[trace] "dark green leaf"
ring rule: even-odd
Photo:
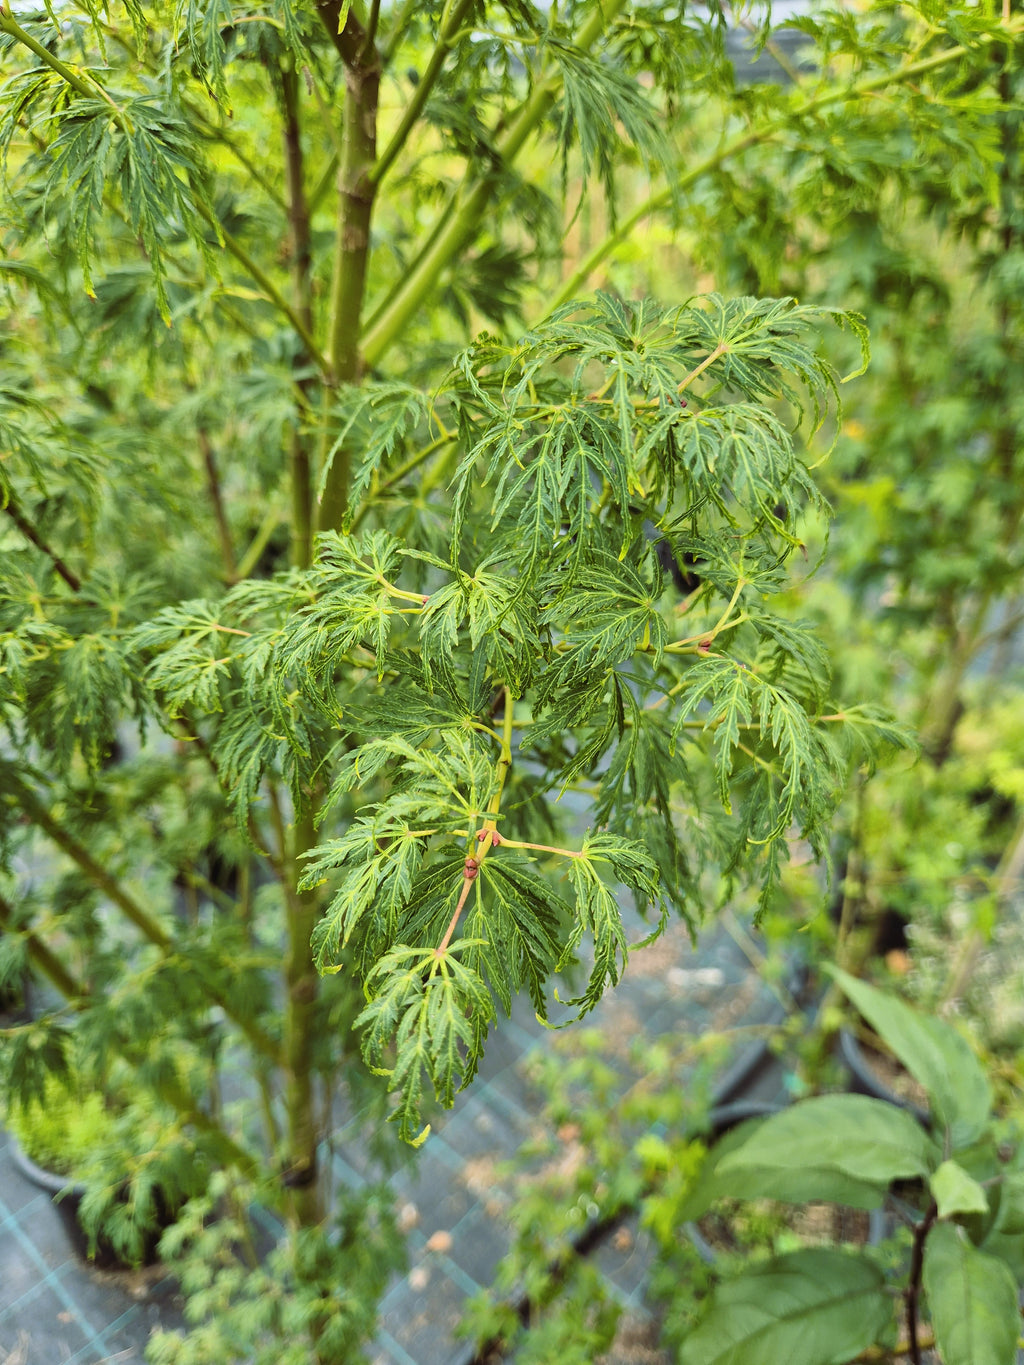
[[[844,1365],[882,1336],[892,1319],[892,1301],[886,1293],[883,1273],[868,1260],[827,1248],[800,1251],[771,1259],[714,1289],[706,1316],[684,1340],[679,1358],[680,1365],[763,1365]]]

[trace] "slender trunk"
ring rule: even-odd
[[[284,153],[293,307],[310,334],[314,331],[311,288],[311,238],[309,208],[304,183],[304,159],[302,150],[298,74],[292,66],[280,70]],[[291,494],[291,563],[298,568],[308,567],[312,559],[313,517],[313,481],[310,447],[300,410],[289,437],[289,463]],[[300,408],[307,411],[312,407],[316,381],[308,376],[297,381]],[[305,369],[304,358],[300,357],[298,364]]]
[[[285,1075],[286,1153],[283,1181],[290,1194],[290,1214],[297,1227],[315,1226],[325,1213],[317,1166],[317,1132],[313,1069],[314,1035],[319,979],[312,958],[310,940],[321,908],[315,892],[300,893],[295,889],[302,871],[301,855],[315,845],[316,794],[309,791],[304,807],[289,829],[280,831],[287,929],[286,959],[284,964],[286,993],[282,1061]],[[301,140],[299,75],[293,68],[281,69],[281,95],[294,307],[312,332],[311,251],[310,215],[304,182],[304,161]],[[290,435],[291,504],[291,560],[296,569],[308,568],[313,558],[314,504],[312,462],[309,437],[300,419]],[[316,381],[307,377],[298,381],[300,400],[307,413],[312,407]],[[276,795],[272,792],[273,809],[280,818]]]
[[[380,63],[374,48],[367,53],[361,49],[345,67],[345,97],[342,133],[342,150],[337,179],[338,204],[328,352],[332,373],[338,383],[357,383],[364,367],[360,351],[360,330],[370,253],[370,226],[376,188],[371,176],[375,160]],[[335,453],[324,487],[317,522],[321,530],[339,526],[344,515],[348,497],[350,453],[344,447]],[[327,415],[332,395],[326,388],[320,457],[325,461],[330,449],[330,430]]]
[[[312,796],[306,813],[299,815],[289,832],[290,872],[287,899],[288,919],[287,923],[288,941],[285,972],[287,994],[284,1044],[288,1156],[283,1179],[292,1196],[292,1216],[299,1226],[315,1225],[324,1217],[322,1193],[318,1179],[317,1147],[318,1143],[314,1079],[314,1037],[319,978],[311,957],[310,940],[321,910],[317,893],[294,890],[301,872],[297,857],[316,843]]]

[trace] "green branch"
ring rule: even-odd
[[[551,311],[578,297],[590,275],[626,240],[643,220],[670,207],[680,195],[733,158],[752,147],[769,141],[785,132],[790,120],[803,118],[833,104],[857,98],[907,81],[952,63],[969,54],[970,48],[957,46],[930,57],[907,63],[895,70],[823,92],[789,111],[783,120],[775,116],[734,137],[710,156],[674,180],[672,185],[650,196],[626,218],[594,249],[569,277],[548,307]]]
[[[399,11],[389,38],[382,51],[381,56],[382,66],[386,68],[392,61],[400,45],[410,19],[418,7],[419,0],[405,0],[404,4]]]
[[[375,51],[371,51],[364,64],[346,65],[341,157],[338,170],[338,200],[334,265],[331,294],[328,352],[334,382],[357,383],[364,368],[360,353],[359,335],[370,255],[370,226],[376,190],[371,174],[376,158],[376,128],[381,67]],[[318,516],[319,529],[330,529],[340,524],[348,501],[350,452],[344,447],[336,452],[324,484]],[[326,411],[332,397],[328,388],[324,395],[325,411],[321,434],[321,465],[326,461],[331,439]]]
[[[445,207],[422,252],[382,312],[373,321],[362,338],[363,365],[372,368],[403,333],[425,299],[437,285],[443,270],[463,251],[472,238],[495,195],[499,178],[492,171],[479,177],[471,170]],[[530,136],[551,109],[560,86],[559,76],[552,74],[542,77],[514,116],[495,147],[498,160],[507,164],[514,160]],[[626,0],[610,0],[606,5],[596,7],[578,34],[576,45],[584,50],[590,47],[624,5]]]
[[[174,950],[173,941],[161,925],[135,899],[50,812],[45,805],[19,777],[10,775],[14,793],[8,799],[20,806],[35,824],[72,860],[94,885],[114,904],[118,907],[146,939],[169,956]],[[212,998],[243,1032],[256,1051],[272,1060],[277,1060],[279,1051],[276,1043],[258,1024],[239,1015],[224,995],[214,984],[207,981],[205,985]]]
[[[312,254],[310,213],[305,191],[299,96],[299,79],[295,69],[282,64],[280,71],[280,95],[287,192],[290,262],[294,307],[305,328],[313,334],[312,286],[311,281]],[[291,489],[291,560],[294,567],[305,570],[312,563],[313,529],[313,478],[309,437],[297,420],[291,429],[289,441],[289,469]],[[296,379],[304,407],[312,402],[313,379],[308,377]]]
[[[18,24],[7,5],[0,0],[0,31],[5,32],[28,49],[46,66],[59,76],[83,98],[92,99],[99,98],[110,106],[119,125],[125,131],[129,130],[130,124],[123,112],[104,88],[88,73],[79,72],[61,61]]]
[[[446,21],[442,23],[438,41],[403,115],[398,127],[369,174],[373,184],[379,185],[402,149],[419,117],[440,74],[450,50],[453,36],[458,32],[463,19],[473,7],[475,0],[459,0]]]
[[[302,342],[309,357],[329,380],[332,374],[329,360],[321,351],[310,329],[263,269],[242,245],[201,201],[195,201],[194,206],[196,211],[213,229],[222,244],[262,289],[267,299],[286,317]]]
[[[236,572],[239,581],[248,578],[253,572],[276,529],[285,519],[283,510],[279,507],[271,504],[266,513],[250,544],[239,561]]]
[[[33,931],[17,926],[13,907],[0,895],[0,930],[7,934],[20,936],[24,939],[29,957],[65,998],[72,1002],[84,999],[89,995],[89,988],[74,977],[46,944]]]

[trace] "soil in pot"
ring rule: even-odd
[[[789,1205],[769,1200],[725,1201],[698,1221],[696,1227],[703,1241],[717,1254],[744,1253],[756,1247],[778,1251],[789,1248],[796,1241],[805,1246],[831,1245],[838,1243],[864,1245],[876,1240],[869,1211],[819,1202],[797,1205]]]
[[[929,1100],[925,1089],[865,1026],[864,1041],[848,1030],[843,1030],[840,1035],[839,1047],[842,1058],[850,1072],[852,1080],[851,1088],[854,1092],[875,1097],[909,1110],[922,1124],[929,1125]]]

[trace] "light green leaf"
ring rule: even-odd
[[[957,1213],[987,1213],[989,1208],[988,1198],[982,1186],[975,1180],[955,1161],[946,1159],[932,1175],[929,1182],[932,1193],[937,1203],[939,1218],[948,1218]]]
[[[880,1207],[892,1180],[924,1175],[940,1162],[935,1145],[909,1115],[881,1101],[853,1095],[831,1095],[804,1101],[767,1119],[741,1125],[713,1147],[680,1212],[683,1219],[698,1219],[718,1198],[771,1198],[787,1202],[824,1200],[867,1209]]]
[[[367,1062],[376,1073],[388,1075],[399,1102],[390,1117],[404,1141],[415,1142],[420,1134],[420,1116],[425,1080],[430,1082],[437,1100],[450,1108],[457,1090],[462,1089],[475,1075],[494,1010],[490,993],[477,973],[459,961],[457,955],[480,945],[478,940],[461,939],[439,956],[433,948],[398,946],[381,959],[366,979],[368,1003],[354,1023],[364,1030],[363,1051]],[[393,1065],[385,1065],[393,1044]]]
[[[714,1289],[708,1313],[684,1341],[678,1361],[684,1365],[845,1365],[884,1334],[892,1319],[892,1299],[886,1294],[883,1273],[868,1261],[830,1248],[798,1251],[775,1258]]]
[[[1020,1317],[1016,1284],[1008,1267],[1002,1261],[977,1250],[962,1229],[951,1223],[939,1223],[928,1235],[924,1253],[923,1282],[936,1339],[944,1365],[1015,1365]]]
[[[758,1170],[768,1173],[788,1173],[797,1181],[806,1181],[808,1191],[798,1198],[811,1199],[829,1197],[812,1191],[831,1171],[884,1189],[893,1180],[925,1175],[936,1165],[937,1151],[934,1144],[909,1114],[882,1101],[855,1095],[828,1095],[803,1101],[766,1120],[753,1138],[718,1162],[718,1176],[727,1182],[732,1172],[743,1174]]]
[[[942,1020],[920,1014],[901,1001],[836,968],[829,968],[830,973],[862,1015],[903,1064],[927,1091],[937,1118],[949,1130],[954,1150],[968,1145],[979,1136],[987,1124],[992,1103],[991,1087],[979,1062],[967,1041],[954,1029]]]
[[[641,844],[609,834],[596,834],[585,839],[583,849],[569,860],[568,872],[576,895],[576,923],[562,952],[559,966],[567,962],[589,928],[594,941],[594,965],[584,994],[566,1003],[579,1008],[581,1016],[595,1007],[607,984],[616,985],[628,958],[628,948],[620,909],[614,892],[603,880],[595,863],[608,863],[614,874],[644,898],[655,898],[658,894],[656,865]]]

